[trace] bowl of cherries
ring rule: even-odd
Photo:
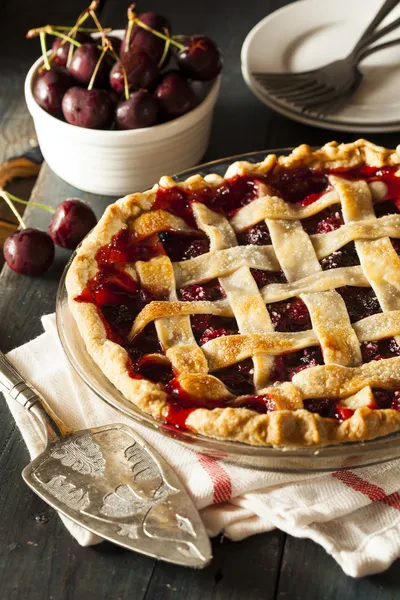
[[[98,0],[94,0],[88,8],[81,13],[74,26],[64,27],[47,25],[28,31],[27,38],[40,37],[42,55],[31,67],[25,80],[25,95],[28,108],[33,118],[42,154],[55,173],[75,187],[94,193],[116,196],[148,188],[164,174],[172,174],[196,165],[204,154],[208,144],[214,107],[218,94],[222,59],[217,44],[205,35],[171,35],[171,25],[166,17],[153,12],[147,12],[137,15],[129,6],[127,28],[112,31],[103,27],[96,14]],[[93,27],[88,27],[87,19],[93,20]]]

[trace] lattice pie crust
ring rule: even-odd
[[[400,336],[400,260],[389,238],[400,238],[400,215],[375,216],[373,199],[385,193],[384,184],[349,179],[336,173],[329,175],[330,189],[309,205],[291,204],[271,194],[267,184],[260,185],[258,197],[240,209],[229,219],[197,201],[191,205],[197,225],[210,239],[210,252],[189,260],[173,263],[166,255],[126,266],[125,271],[147,288],[164,294],[169,300],[148,303],[132,323],[132,340],[148,323],[155,322],[157,334],[182,388],[195,398],[228,398],[232,395],[213,372],[250,357],[253,361],[255,394],[269,394],[276,409],[260,415],[252,409],[236,406],[233,396],[231,405],[221,408],[197,408],[188,415],[186,426],[202,435],[260,445],[308,446],[366,439],[388,434],[400,428],[400,413],[396,410],[374,408],[373,388],[400,389],[400,356],[362,363],[360,342]],[[107,208],[102,218],[78,250],[67,276],[69,305],[89,353],[113,384],[131,401],[158,420],[164,419],[168,409],[168,397],[162,385],[143,379],[132,379],[127,369],[128,354],[124,348],[110,340],[95,304],[75,301],[98,271],[95,254],[122,229],[127,227],[138,236],[172,229],[185,232],[191,229],[184,220],[163,210],[151,210],[159,185],[155,185],[151,190],[126,196]],[[319,169],[348,169],[364,164],[375,167],[400,165],[400,147],[394,152],[361,140],[350,144],[330,143],[315,151],[303,144],[286,157],[267,156],[262,163],[236,162],[229,167],[225,177],[249,175],[266,177],[274,168],[296,169],[300,164]],[[295,297],[301,298],[308,308],[312,323],[311,330],[281,333],[275,330],[265,304]],[[325,364],[299,371],[290,382],[270,383],[275,356],[313,346],[321,347]],[[335,288],[347,285],[372,287],[383,311],[351,324],[345,303]],[[240,334],[219,337],[199,346],[192,333],[189,315],[204,313],[236,318]],[[335,204],[340,204],[345,225],[330,233],[307,235],[300,221]],[[216,301],[183,302],[178,300],[176,289],[217,277],[227,297]],[[303,403],[307,398],[336,398],[355,412],[342,422],[306,410]],[[323,271],[319,261],[351,241],[355,242],[360,265]],[[267,224],[273,245],[261,246],[238,246],[237,234],[263,221]],[[179,184],[165,176],[158,183],[164,188],[178,186],[192,190],[221,185],[223,179],[216,175],[196,175]],[[284,271],[288,283],[274,283],[258,289],[249,268]]]

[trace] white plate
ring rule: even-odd
[[[381,4],[382,0],[301,0],[277,10],[261,21],[250,31],[243,44],[241,58],[243,76],[248,86],[261,101],[281,114],[300,122],[335,130],[361,132],[387,132],[400,130],[400,45],[376,53],[365,59],[360,66],[364,79],[359,89],[344,109],[337,113],[323,117],[299,112],[291,105],[270,96],[252,76],[251,72],[281,72],[313,69],[345,56],[349,53]],[[400,4],[385,18],[384,25],[400,16]],[[382,39],[385,41],[399,37],[399,32],[395,31]]]

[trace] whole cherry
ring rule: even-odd
[[[98,129],[107,125],[111,117],[113,106],[112,99],[106,90],[100,89],[94,89],[90,90],[83,88],[75,87],[71,87],[65,94],[62,101],[62,111],[67,122],[73,125],[86,128]]]
[[[121,101],[117,107],[115,115],[115,124],[118,129],[135,129],[147,127],[154,125],[157,121],[158,109],[156,100],[145,90],[141,90],[132,93],[129,99]]]
[[[160,72],[155,62],[143,51],[138,50],[129,54],[126,58],[123,64],[119,61],[115,63],[110,72],[110,85],[117,93],[122,94],[124,91],[124,80],[123,69],[125,69],[129,89],[144,89],[151,91],[155,86],[159,77]]]
[[[60,37],[56,37],[53,43],[51,48],[53,52],[52,62],[59,66],[66,66],[71,45],[71,43],[67,41]],[[70,36],[81,44],[89,43],[94,44],[95,42],[90,35],[84,32],[77,31],[75,36]]]
[[[131,32],[128,24],[120,50],[120,57],[123,64],[132,52],[139,50],[146,52],[157,65],[163,56],[165,48],[165,40],[161,39],[148,30],[143,28],[138,24],[134,25]],[[153,12],[146,12],[138,15],[138,19],[147,26],[156,31],[164,33],[169,32],[171,27],[167,19],[163,16]]]
[[[67,69],[62,67],[52,66],[51,70],[44,70],[39,74],[34,83],[32,93],[37,103],[45,110],[51,114],[56,115],[61,112],[62,99],[67,89],[74,85],[74,79]]]
[[[53,240],[47,233],[34,228],[26,228],[14,233],[5,240],[4,247],[4,257],[6,262],[11,269],[20,274],[29,275],[40,275],[49,269],[53,262],[55,252]]]
[[[75,50],[69,67],[69,71],[78,82],[84,85],[88,85],[91,79],[97,64],[100,58],[101,52],[94,43],[86,43]],[[107,83],[111,66],[109,60],[104,57],[100,64],[95,78],[94,85],[97,87],[103,87]]]
[[[174,119],[192,110],[196,105],[197,101],[196,96],[188,81],[177,72],[173,71],[165,74],[161,82],[157,87],[154,94],[159,104],[160,112],[161,116],[166,120]]]
[[[56,245],[72,250],[76,248],[83,239],[96,224],[97,220],[95,214],[90,206],[78,198],[71,198],[64,201],[58,206],[49,224],[48,230],[49,234]]]
[[[222,68],[222,61],[220,52],[216,44],[208,37],[201,35],[197,35],[189,38],[184,45],[179,51],[177,57],[178,64],[182,72],[191,79],[202,81],[209,81],[213,79],[218,75]]]

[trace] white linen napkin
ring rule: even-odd
[[[400,555],[400,459],[386,464],[356,470],[313,475],[307,474],[296,475],[257,471],[233,466],[182,446],[125,418],[117,411],[99,400],[79,378],[69,364],[62,350],[57,334],[54,315],[46,315],[42,321],[45,332],[34,340],[10,352],[8,356],[25,377],[45,396],[48,402],[65,423],[76,430],[117,422],[126,422],[161,453],[178,474],[200,510],[208,532],[211,537],[221,533],[233,540],[240,540],[250,535],[278,528],[296,537],[309,538],[320,544],[339,564],[346,574],[355,577],[364,576],[383,571]],[[33,459],[44,449],[35,420],[9,396],[7,402]],[[66,527],[82,546],[100,543],[101,539],[61,516]]]

